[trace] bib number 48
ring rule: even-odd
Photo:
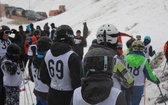
[[[138,76],[139,74],[140,65],[139,67],[132,67],[128,64],[127,63],[127,68],[134,76]]]

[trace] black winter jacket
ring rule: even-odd
[[[86,39],[85,39],[82,37],[77,37],[75,36],[74,40],[82,41],[80,43],[76,43],[76,45],[74,42],[73,49],[79,56],[81,60],[83,59],[84,49],[85,46],[86,48],[87,44]]]
[[[80,60],[77,54],[75,52],[71,54],[68,61],[68,65],[70,70],[71,81],[71,85],[73,89],[75,89],[81,85],[80,75],[81,67]],[[56,42],[52,45],[51,46],[51,50],[50,48],[52,55],[56,57],[66,53],[71,50],[72,50],[71,46],[68,44],[60,42]],[[43,59],[42,65],[40,69],[40,78],[43,83],[50,85],[51,79],[48,72],[46,64]]]

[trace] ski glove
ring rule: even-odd
[[[157,81],[154,83],[159,84],[160,84],[160,81],[157,77]]]
[[[157,98],[156,102],[158,103],[162,103],[168,100],[167,96],[165,94],[163,97],[161,96]]]

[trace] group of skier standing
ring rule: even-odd
[[[36,97],[36,104],[39,105],[139,105],[144,92],[145,80],[147,79],[156,84],[159,85],[160,82],[156,75],[153,74],[150,65],[150,56],[152,57],[155,53],[150,44],[151,40],[150,36],[146,36],[142,42],[140,38],[136,39],[129,35],[118,31],[118,30],[114,25],[110,24],[102,24],[98,29],[96,35],[96,39],[93,40],[93,42],[85,56],[83,48],[87,46],[86,37],[87,39],[88,33],[83,38],[81,35],[81,30],[76,30],[76,37],[72,28],[68,25],[62,25],[56,28],[55,26],[54,39],[47,36],[41,36],[41,34],[38,30],[34,30],[32,35],[26,37],[25,43],[27,48],[27,62],[30,79],[35,84],[33,92]],[[0,72],[3,78],[1,78],[0,91],[0,100],[2,105],[19,105],[19,87],[22,81],[22,74],[25,68],[25,59],[21,56],[23,52],[22,51],[20,46],[16,43],[11,43],[10,39],[8,38],[11,33],[15,33],[8,27],[4,25],[0,27],[0,41],[1,39],[0,48],[1,59],[0,62],[1,68]],[[130,37],[126,44],[129,49],[125,52],[122,51],[122,44],[121,36],[126,36]],[[26,33],[30,34],[29,30],[27,30]],[[86,22],[84,27],[88,30],[86,27]]]

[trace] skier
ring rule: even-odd
[[[9,27],[5,25],[2,25],[0,28],[0,49],[1,47],[0,52],[0,57],[4,56],[6,52],[7,47],[11,44],[11,40],[9,38],[10,33],[11,35],[11,31]]]
[[[74,42],[73,49],[79,56],[82,61],[83,58],[84,50],[85,49],[83,48],[87,46],[87,42],[86,39],[81,36],[81,31],[79,30],[76,31],[76,36],[74,38]]]
[[[126,43],[127,49],[124,51],[123,56],[126,57],[132,50],[131,46],[132,44],[135,40],[136,39],[133,38],[129,39]]]
[[[141,99],[144,89],[145,80],[146,78],[152,82],[157,83],[155,84],[159,84],[160,82],[158,78],[152,73],[152,69],[151,69],[147,59],[145,57],[143,53],[145,48],[144,43],[142,41],[138,40],[137,40],[133,42],[131,46],[132,46],[132,50],[125,58],[126,66],[129,71],[134,77],[135,82],[134,83],[134,92],[129,104],[130,105],[139,105],[141,100]]]
[[[18,34],[22,36],[22,41],[21,45],[22,53],[25,54],[24,49],[24,44],[26,37],[26,35],[22,25],[20,25],[18,29],[19,29]]]
[[[21,84],[21,76],[20,69],[21,71],[19,64],[20,60],[21,48],[16,44],[13,43],[11,44],[7,47],[7,51],[5,56],[2,57],[1,67],[1,71],[2,70],[4,75],[3,80],[3,84],[5,88],[6,98],[6,105],[19,105],[19,87]]]
[[[154,51],[151,45],[150,46],[151,38],[149,36],[145,36],[144,40],[143,44],[144,42],[145,48],[144,52],[146,59],[147,57],[147,59],[150,64],[150,56],[151,58],[154,54],[155,56],[156,51],[155,53],[155,49]]]
[[[32,42],[30,44],[28,48],[28,53],[27,54],[29,59],[30,59],[35,56],[37,55],[37,42],[38,40],[41,36],[41,32],[38,30],[34,30],[32,37],[31,35]]]
[[[49,37],[50,33],[50,26],[49,28],[48,23],[45,23],[44,28],[43,26],[43,31],[46,35],[47,36]]]
[[[51,23],[50,27],[51,25],[51,31],[49,37],[50,38],[53,40],[54,40],[55,34],[57,28],[56,28],[54,23]]]
[[[9,27],[5,25],[1,25],[3,26],[0,26],[0,60],[1,58],[1,57],[5,55],[6,54],[6,50],[7,48],[11,43],[10,38],[9,40],[9,36],[11,32]],[[3,85],[3,73],[1,69],[0,70],[0,103],[3,105],[5,104],[5,89]],[[1,61],[0,64],[1,66]]]
[[[25,66],[28,60],[28,56],[27,53],[28,55],[28,50],[29,46],[33,43],[31,42],[35,42],[37,40],[35,39],[36,40],[32,39],[30,32],[31,31],[26,30],[25,32],[26,36],[26,38],[24,42],[24,52],[25,52],[24,56],[24,60]]]
[[[34,91],[34,93],[36,97],[36,101],[37,105],[47,105],[47,97],[48,89],[49,89],[48,85],[41,82],[39,74],[40,74],[40,71],[41,63],[46,53],[49,49],[52,43],[52,40],[46,36],[41,36],[43,37],[39,38],[37,45],[37,56],[34,56],[32,62],[29,62],[31,66],[29,69],[29,74],[31,78],[32,82],[36,83],[35,84]]]
[[[93,42],[90,48],[88,49],[90,50],[96,48],[102,48],[102,52],[104,50],[109,50],[114,56],[114,58],[113,58],[115,62],[114,63],[113,75],[112,77],[114,82],[113,86],[119,89],[123,88],[122,89],[125,91],[127,91],[126,96],[126,98],[130,99],[129,98],[131,94],[132,93],[127,93],[130,92],[126,90],[133,90],[129,87],[132,87],[134,83],[134,80],[130,73],[126,70],[126,67],[124,63],[122,58],[120,57],[118,56],[120,56],[117,51],[117,41],[119,33],[119,32],[115,26],[111,24],[105,24],[101,26],[100,26],[97,32],[97,38],[95,43],[95,39],[91,42]],[[86,71],[83,71],[83,74],[88,74],[84,72]]]
[[[35,30],[33,22],[32,24],[31,22],[29,26],[27,26],[28,31],[29,30],[31,34],[32,36],[34,31]]]
[[[36,30],[39,30],[41,34],[41,36],[47,36],[47,34],[43,31],[39,25],[37,25],[36,28]]]
[[[167,64],[168,62],[168,40],[164,45],[164,53],[166,60]]]
[[[67,25],[62,25],[57,28],[56,35],[54,42],[49,49],[46,54],[40,71],[40,78],[42,82],[49,85],[50,86],[49,89],[48,97],[47,99],[48,105],[69,105],[73,94],[74,89],[75,89],[80,86],[80,76],[81,66],[80,59],[76,53],[72,50],[73,40],[74,36],[73,31],[71,27]]]
[[[114,53],[110,52],[110,50],[101,48],[97,47],[99,48],[94,48],[88,51],[85,56],[83,62],[85,73],[86,73],[84,78],[82,78],[81,87],[75,89],[73,96],[71,105],[127,105],[126,102],[124,95],[121,90],[114,87],[114,83],[112,78],[111,77],[113,73],[114,63],[115,62],[113,58],[114,57]]]

